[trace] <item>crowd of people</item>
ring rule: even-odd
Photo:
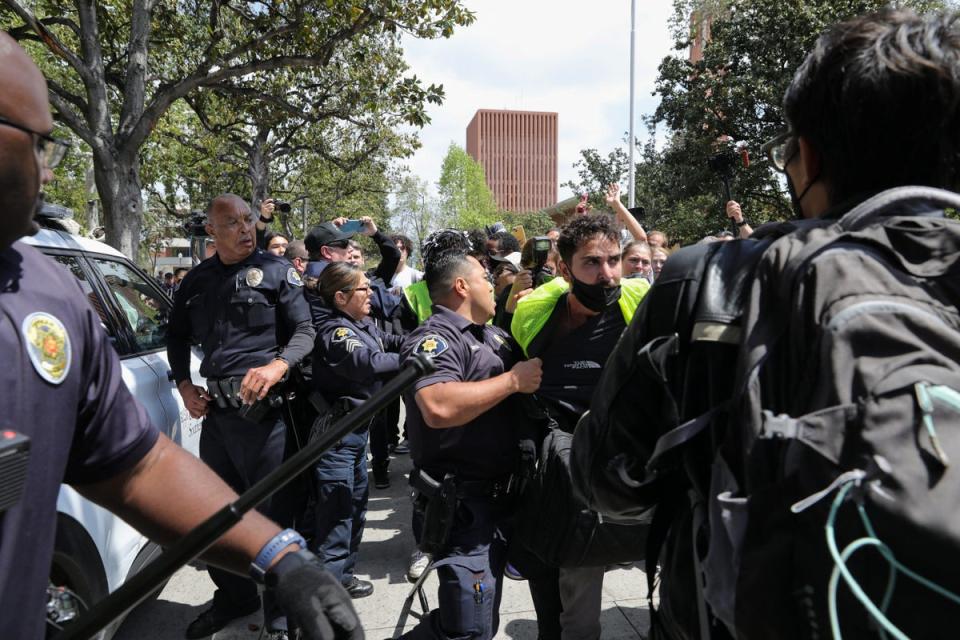
[[[206,211],[211,255],[173,284],[168,353],[173,378],[190,416],[203,419],[199,463],[157,432],[123,386],[117,359],[75,282],[19,239],[30,231],[41,188],[64,153],[55,139],[41,72],[9,37],[0,33],[0,178],[14,187],[0,192],[6,219],[0,235],[0,307],[12,321],[0,326],[0,338],[15,364],[1,373],[12,426],[28,433],[45,472],[28,477],[24,500],[2,514],[0,597],[7,606],[0,623],[14,637],[40,637],[41,594],[52,549],[54,501],[63,480],[163,542],[175,539],[274,470],[291,452],[370,399],[412,359],[430,358],[433,368],[403,394],[404,424],[398,401],[325,451],[304,481],[277,493],[247,516],[206,555],[217,590],[211,604],[186,630],[186,638],[203,638],[262,607],[269,637],[286,638],[297,627],[310,639],[364,636],[350,599],[370,596],[374,585],[357,577],[368,496],[368,461],[377,488],[390,486],[390,453],[410,448],[413,509],[410,580],[436,570],[439,602],[404,638],[491,638],[497,633],[503,576],[527,579],[542,640],[595,640],[601,636],[600,599],[607,562],[588,562],[590,544],[621,528],[647,564],[652,634],[662,638],[807,637],[938,637],[957,616],[960,582],[948,559],[960,546],[955,524],[960,342],[956,280],[960,227],[946,216],[960,210],[960,15],[888,10],[850,20],[826,31],[795,75],[784,99],[787,129],[764,147],[769,161],[785,180],[798,219],[752,229],[736,201],[725,205],[735,229],[674,252],[663,233],[645,230],[622,204],[617,184],[605,196],[613,215],[590,212],[585,199],[565,225],[522,243],[503,230],[438,229],[415,248],[406,236],[384,234],[370,217],[333,219],[313,227],[301,241],[272,230],[274,202],[262,202],[257,216],[238,195],[217,196]],[[569,490],[546,501],[588,518],[589,530],[562,559],[546,553],[562,523],[529,501],[547,460],[560,461]],[[381,260],[368,271],[360,234],[376,245]],[[190,352],[199,345],[203,383],[190,377]],[[850,560],[864,546],[880,552]],[[660,607],[651,599],[659,575]]]

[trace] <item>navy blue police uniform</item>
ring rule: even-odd
[[[287,447],[287,428],[280,407],[272,406],[255,422],[242,415],[236,392],[247,371],[281,357],[291,368],[311,351],[315,334],[298,273],[286,260],[258,249],[241,262],[225,266],[215,254],[187,273],[175,298],[169,327],[168,358],[177,384],[190,379],[190,341],[198,342],[203,353],[200,374],[206,379],[211,397],[200,437],[200,458],[237,492],[242,493],[282,463]],[[259,608],[258,588],[254,581],[211,566],[209,574],[217,586],[213,607],[226,613],[245,614]],[[292,506],[281,491],[259,506],[258,510],[286,527],[293,520]],[[284,629],[287,623],[268,594],[264,595],[265,619],[269,629]],[[277,405],[277,393],[272,389],[267,401]]]
[[[15,430],[31,438],[31,450],[22,497],[0,517],[0,627],[3,637],[32,640],[44,638],[46,591],[55,537],[57,497],[61,482],[82,485],[105,480],[134,467],[157,442],[158,432],[123,382],[121,365],[98,318],[71,273],[23,242],[17,242],[0,253],[0,352],[5,366],[0,367],[0,430]]]
[[[511,501],[511,478],[518,465],[520,431],[512,398],[506,399],[471,421],[459,427],[434,429],[426,425],[414,397],[416,391],[439,383],[483,381],[508,371],[518,359],[518,349],[507,333],[489,324],[478,325],[440,305],[434,305],[432,316],[405,339],[401,360],[423,353],[433,357],[437,370],[420,379],[406,397],[408,434],[415,470],[424,472],[437,481],[449,473],[457,477],[459,503],[445,551],[434,555],[434,565],[439,575],[438,608],[407,634],[404,638],[493,638],[498,626],[503,571],[513,512]]]
[[[384,382],[399,370],[399,352],[403,338],[382,331],[368,318],[358,321],[337,310],[328,308],[319,297],[312,295],[308,297],[317,335],[313,357],[313,388],[323,395],[333,414],[332,419],[360,405],[381,389]],[[314,468],[317,504],[315,511],[314,552],[322,558],[328,570],[345,585],[351,583],[365,520],[368,492],[366,450],[370,424],[364,424],[324,453]]]

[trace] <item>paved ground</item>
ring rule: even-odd
[[[410,532],[410,506],[406,476],[411,464],[408,456],[396,456],[391,464],[392,487],[385,491],[371,489],[367,524],[361,548],[357,575],[375,583],[374,595],[354,602],[369,639],[377,640],[394,636],[401,630],[398,624],[404,601],[411,588],[405,577],[408,555],[412,548],[412,536]],[[178,572],[156,599],[146,602],[130,614],[115,637],[119,640],[131,640],[181,638],[188,623],[206,607],[214,588],[206,573],[187,567]],[[608,572],[604,580],[602,623],[602,640],[645,638],[649,623],[645,592],[645,576],[639,567],[630,567]],[[497,638],[536,640],[536,619],[526,582],[506,581],[501,608],[501,623]],[[254,640],[260,636],[260,613],[236,621],[213,637],[217,640]],[[431,575],[426,584],[426,592],[432,606],[436,604],[436,577]],[[410,629],[417,621],[410,615],[405,628]],[[416,598],[413,603],[414,611],[420,611]]]

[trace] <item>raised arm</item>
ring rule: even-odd
[[[635,239],[640,242],[647,242],[647,237],[646,233],[640,224],[622,203],[620,197],[620,188],[618,183],[613,183],[608,186],[606,197],[606,201],[616,215]]]

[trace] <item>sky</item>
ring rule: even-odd
[[[450,39],[430,40],[405,39],[404,48],[411,71],[426,84],[443,84],[447,97],[441,106],[427,105],[432,122],[419,132],[423,146],[405,163],[411,172],[435,186],[444,156],[451,141],[465,148],[466,128],[478,108],[558,112],[558,163],[559,185],[577,176],[573,165],[579,158],[581,149],[594,147],[605,155],[619,145],[624,148],[629,123],[630,0],[466,0],[465,5],[477,14],[473,25],[458,29]],[[673,51],[667,22],[672,13],[672,0],[636,0],[635,135],[643,141],[648,135],[640,117],[653,112],[658,102],[652,94],[659,62]],[[573,194],[561,187],[559,200]]]

